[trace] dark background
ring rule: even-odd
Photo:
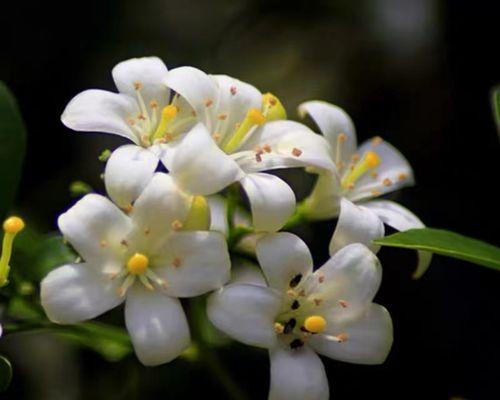
[[[499,245],[498,225],[499,143],[489,104],[490,89],[500,81],[500,60],[498,56],[499,8],[495,1],[427,0],[318,1],[168,0],[89,0],[82,2],[2,2],[0,13],[0,79],[8,84],[17,97],[29,131],[28,154],[17,208],[36,226],[45,231],[54,230],[56,216],[72,202],[67,188],[72,180],[82,179],[101,192],[99,154],[104,148],[122,143],[109,136],[73,133],[60,123],[59,116],[72,95],[91,87],[114,90],[110,72],[115,63],[134,56],[157,55],[170,67],[191,64],[211,73],[226,73],[252,83],[264,92],[271,91],[283,100],[291,118],[296,118],[295,108],[302,100],[323,99],[344,107],[355,121],[360,141],[379,134],[400,149],[414,166],[418,186],[401,191],[395,198],[419,215],[429,226],[446,228]],[[334,399],[451,399],[498,399],[499,313],[500,274],[460,261],[436,257],[429,272],[419,281],[409,279],[416,258],[408,252],[384,249],[380,255],[384,265],[384,281],[376,300],[390,309],[395,325],[395,344],[385,365],[373,367],[350,365],[324,359]],[[94,353],[77,351],[49,336],[30,336],[3,344],[14,362],[15,378],[6,398],[49,399],[102,399],[227,397],[223,388],[203,366],[179,360],[161,368],[145,369],[132,357],[111,365]],[[254,399],[265,398],[268,387],[268,358],[264,351],[234,345],[220,354],[236,381]],[[323,261],[334,224],[330,221],[300,232],[308,242],[318,263]],[[299,171],[288,175],[298,193],[306,194],[311,182]]]

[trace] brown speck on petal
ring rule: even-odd
[[[299,157],[302,153],[302,150],[301,150],[297,148],[293,148],[292,153],[295,157]]]
[[[172,261],[172,265],[176,268],[179,268],[182,264],[181,259],[179,257],[175,257]]]

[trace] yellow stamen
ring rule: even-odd
[[[141,253],[136,253],[128,260],[127,265],[127,269],[131,275],[140,275],[144,273],[147,269],[149,265],[149,258],[143,254]]]
[[[183,230],[208,230],[210,226],[210,211],[208,203],[205,197],[197,195],[193,197],[191,208],[187,217],[183,225]]]
[[[367,151],[363,156],[360,161],[357,162],[349,173],[343,178],[341,183],[344,188],[347,188],[351,186],[364,174],[370,170],[377,167],[380,164],[381,160],[378,154],[372,151]]]
[[[278,120],[282,120],[287,118],[286,111],[281,102],[277,97],[270,93],[265,93],[262,97],[263,114],[268,121]]]
[[[178,108],[174,105],[168,105],[162,109],[161,115],[161,119],[156,130],[153,135],[151,139],[153,141],[157,139],[163,138],[167,132],[168,125],[176,116],[178,112]]]
[[[258,109],[252,108],[247,112],[247,114],[245,118],[237,128],[236,131],[222,149],[228,154],[233,152],[241,143],[244,140],[248,133],[253,127],[264,124],[266,120],[266,118]]]
[[[8,277],[10,269],[9,263],[11,258],[12,253],[12,249],[15,236],[25,228],[25,224],[22,218],[16,216],[12,216],[5,220],[3,224],[4,236],[3,240],[2,253],[0,259],[0,288],[8,283]]]
[[[309,332],[314,333],[321,333],[326,328],[327,322],[322,316],[314,315],[306,318],[304,322],[304,326]]]

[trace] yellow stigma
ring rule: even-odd
[[[325,319],[322,316],[314,315],[306,318],[304,322],[304,326],[309,332],[314,333],[319,333],[323,332],[326,327],[327,323]]]
[[[177,115],[178,111],[177,107],[173,105],[168,105],[162,109],[162,117],[171,119],[175,117]]]
[[[151,137],[151,141],[162,138],[168,133],[167,130],[169,124],[176,116],[178,112],[178,108],[174,105],[169,105],[165,106],[162,110],[161,115],[161,119],[159,123],[157,128]]]
[[[286,111],[281,102],[277,97],[270,93],[267,93],[262,96],[262,103],[263,113],[267,120],[269,121],[286,119],[287,117]]]
[[[8,277],[10,269],[9,263],[11,258],[14,239],[17,234],[25,228],[25,224],[22,218],[16,216],[12,216],[5,220],[3,224],[3,228],[5,233],[3,238],[2,249],[2,253],[0,259],[0,288],[8,283]]]
[[[22,218],[16,216],[12,216],[5,220],[3,224],[3,228],[6,233],[16,234],[24,229],[25,225],[25,224]]]
[[[373,151],[367,151],[359,161],[355,164],[353,169],[343,178],[341,183],[344,188],[350,188],[354,187],[354,183],[364,174],[370,170],[377,167],[381,163],[381,159],[379,155]]]
[[[229,154],[235,151],[241,143],[246,137],[248,133],[253,127],[264,124],[266,122],[266,118],[261,111],[255,108],[251,108],[247,113],[245,118],[236,130],[234,134],[230,138],[228,142],[222,147],[224,151]]]
[[[140,275],[144,273],[148,267],[149,265],[149,261],[148,257],[141,253],[136,253],[128,260],[127,264],[127,268],[130,274],[135,275]]]
[[[209,230],[210,226],[210,210],[208,202],[204,196],[198,196],[193,196],[191,207],[188,215],[182,227],[183,230]]]
[[[366,164],[367,164],[369,168],[373,168],[377,167],[380,163],[381,162],[380,158],[377,153],[376,153],[372,151],[367,151],[364,156]]]
[[[261,112],[261,111],[255,108],[251,108],[247,113],[247,117],[253,125],[261,125],[265,123],[266,119],[262,113]]]

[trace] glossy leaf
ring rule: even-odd
[[[414,229],[394,234],[374,241],[378,245],[428,251],[437,254],[468,261],[480,265],[495,269],[500,271],[500,248],[484,242],[452,232],[444,230],[427,228],[421,229]]]
[[[0,81],[0,218],[4,217],[11,207],[13,201],[19,184],[26,145],[26,131],[16,102],[10,90]]]
[[[500,134],[500,86],[496,86],[498,87],[493,88],[491,92],[491,100],[493,111],[494,118],[497,126],[498,133]]]
[[[5,391],[8,387],[9,386],[12,379],[12,368],[9,360],[3,356],[0,355],[0,392]]]
[[[69,340],[77,345],[88,348],[101,354],[107,361],[118,361],[132,352],[132,346],[128,335],[124,329],[117,327],[97,322],[86,322],[77,325],[69,326],[58,326],[57,331],[58,335]]]

